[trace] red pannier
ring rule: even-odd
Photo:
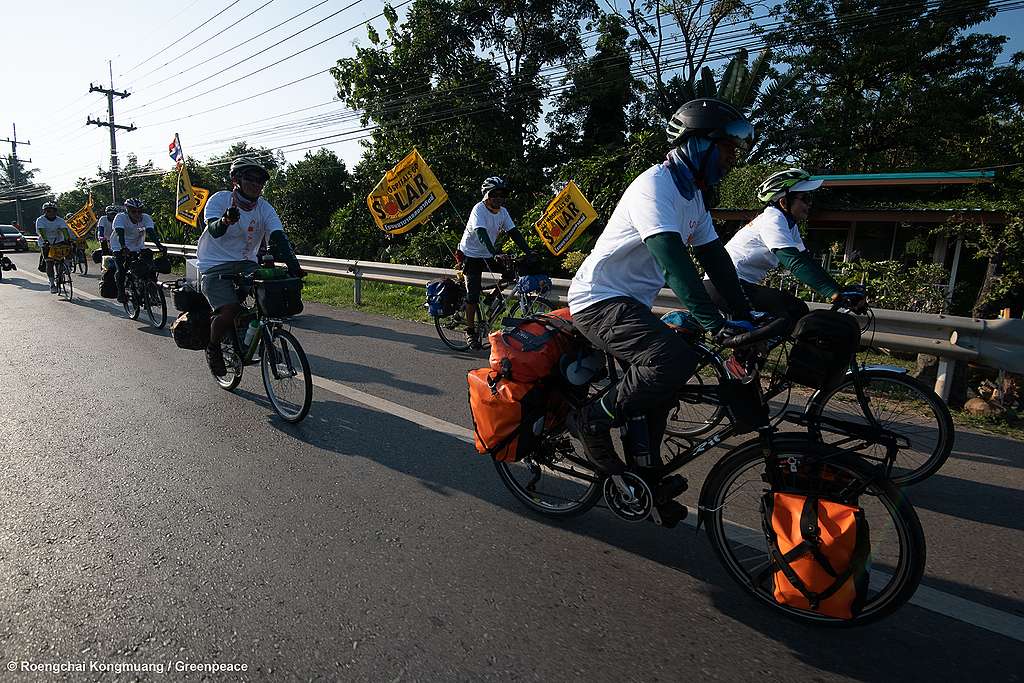
[[[547,314],[538,314],[519,321],[513,326],[489,334],[491,350],[489,361],[491,370],[499,376],[518,382],[529,384],[539,382],[554,373],[562,356],[577,346],[576,335],[568,308],[562,308]]]

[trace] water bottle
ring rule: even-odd
[[[243,347],[248,348],[254,339],[259,329],[259,322],[254,319],[249,324],[245,334]]]
[[[645,416],[628,418],[625,427],[625,433],[623,437],[624,448],[627,458],[632,456],[639,467],[650,467],[652,463],[649,440],[648,424]]]

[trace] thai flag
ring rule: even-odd
[[[176,133],[168,148],[170,156],[176,165],[181,164],[184,158],[183,151],[180,142],[178,134]]]

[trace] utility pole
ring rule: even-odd
[[[114,112],[114,97],[125,98],[129,96],[129,92],[119,92],[114,89],[112,75],[112,64],[108,60],[108,65],[110,69],[110,88],[106,89],[91,83],[89,92],[101,92],[107,96],[108,106],[108,118],[106,122],[87,117],[87,125],[94,125],[110,128],[111,165],[110,169],[111,181],[112,203],[117,204],[117,177],[118,161],[116,143],[116,130],[134,131],[137,127],[133,124],[128,126],[120,125],[115,125]]]
[[[30,145],[30,142],[18,142],[16,134],[16,125],[12,123],[12,139],[8,139],[0,140],[0,142],[7,142],[11,143],[12,149],[12,156],[10,169],[12,176],[11,181],[15,193],[16,215],[16,219],[19,230],[24,228],[20,198],[21,191],[19,185],[18,171],[19,165],[19,160],[17,154],[17,145]],[[32,159],[27,159],[28,164],[32,162]]]

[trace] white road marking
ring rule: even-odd
[[[919,607],[1024,643],[1024,618],[971,601],[921,584],[909,602]],[[469,429],[332,380],[313,375],[313,382],[315,386],[387,414],[395,416],[423,427],[452,437],[469,444],[474,442],[473,432]],[[120,308],[116,301],[83,292],[83,298],[105,302],[115,308]],[[45,277],[18,269],[17,273],[42,282],[49,282]],[[755,535],[760,542],[760,531],[750,530],[749,544],[756,548]],[[691,507],[686,522],[695,525],[696,511]]]

